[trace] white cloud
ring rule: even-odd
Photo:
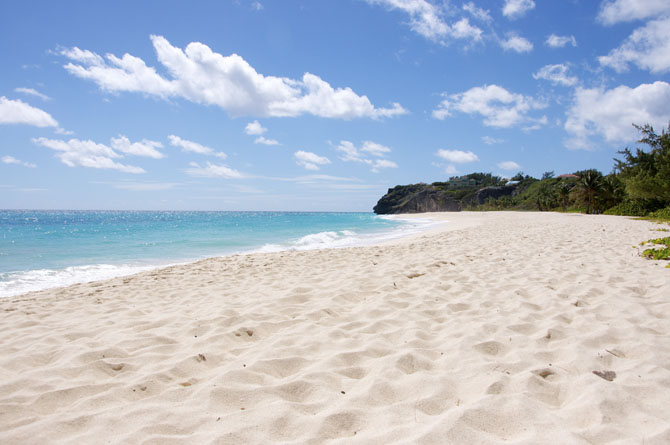
[[[371,171],[374,173],[378,173],[381,169],[386,168],[398,168],[398,166],[395,162],[385,159],[376,159],[373,164],[372,167]]]
[[[670,71],[670,16],[661,19],[649,21],[646,25],[635,30],[619,47],[614,49],[606,56],[602,56],[598,58],[601,65],[610,67],[619,72],[627,71],[630,62],[641,69],[646,69],[655,74],[664,73]]]
[[[477,155],[471,151],[451,150],[447,150],[441,149],[435,154],[439,157],[453,163],[467,163],[480,161]]]
[[[3,96],[0,96],[0,124],[22,124],[31,125],[39,127],[58,127],[57,121],[48,113],[40,109],[31,106],[19,100],[10,100]]]
[[[133,155],[153,158],[158,160],[166,156],[156,149],[164,147],[162,143],[145,139],[139,142],[131,142],[125,135],[120,135],[116,138],[111,138],[111,145],[114,149],[124,153]]]
[[[651,84],[642,84],[634,88],[621,86],[608,90],[601,88],[586,89],[578,87],[575,92],[573,103],[567,114],[565,129],[572,137],[566,141],[567,148],[580,149],[589,149],[593,147],[592,136],[599,136],[609,143],[623,146],[628,142],[636,140],[639,135],[631,124],[649,124],[657,128],[665,126],[670,120],[670,83],[658,81]]]
[[[455,165],[451,164],[448,164],[445,169],[445,173],[449,175],[454,175],[459,173],[459,172]]]
[[[513,161],[505,161],[497,164],[498,168],[500,168],[504,170],[520,170],[521,166],[515,162]]]
[[[32,88],[19,87],[14,89],[14,91],[20,93],[37,97],[43,100],[50,100],[51,98],[45,94],[41,93],[36,90]]]
[[[362,162],[366,162],[366,160],[360,152],[352,142],[344,140],[343,139],[335,149],[343,154],[339,158],[344,161]]]
[[[470,2],[463,4],[462,7],[463,10],[469,13],[475,18],[483,22],[488,23],[492,22],[492,18],[490,15],[489,11],[478,7],[471,1]]]
[[[385,159],[370,159],[367,155],[381,158],[392,151],[389,147],[370,141],[365,141],[359,150],[352,142],[348,141],[342,140],[335,149],[342,154],[339,158],[344,161],[360,162],[371,166],[371,171],[377,173],[383,168],[397,168],[398,166],[395,162]]]
[[[495,138],[488,136],[482,136],[482,138],[481,138],[484,143],[488,145],[492,145],[502,143],[505,141],[502,139]]]
[[[254,140],[254,143],[258,144],[271,145],[279,145],[281,144],[277,141],[278,140],[265,138],[264,136],[260,136]]]
[[[536,73],[532,75],[534,79],[542,79],[550,81],[555,85],[559,84],[565,86],[574,86],[578,81],[577,77],[567,75],[568,66],[561,64],[555,64],[553,65],[547,65],[543,67]]]
[[[168,137],[169,141],[172,146],[180,147],[183,151],[195,153],[203,155],[211,156],[215,156],[224,159],[228,156],[223,152],[216,152],[211,148],[192,141],[183,139],[175,135],[169,135]]]
[[[361,151],[365,152],[378,157],[383,157],[387,153],[391,152],[390,148],[380,144],[370,141],[365,141],[361,147]]]
[[[418,34],[432,41],[446,45],[452,39],[465,39],[473,42],[477,42],[481,40],[482,30],[470,24],[467,18],[463,18],[453,25],[449,25],[444,19],[444,14],[441,8],[425,0],[366,0],[371,4],[380,4],[392,10],[400,10],[410,16],[409,27]]]
[[[297,164],[303,167],[308,170],[316,171],[319,170],[319,165],[324,165],[332,163],[328,158],[317,155],[314,153],[300,150],[295,152],[294,155]]]
[[[322,117],[347,119],[365,117],[374,119],[399,115],[408,112],[399,104],[394,102],[390,108],[376,108],[366,96],[359,96],[348,87],[336,89],[316,75],[306,72],[300,80],[261,75],[239,55],[224,56],[211,50],[208,46],[198,42],[189,43],[184,50],[173,46],[163,37],[152,35],[151,39],[155,48],[158,60],[169,74],[171,78],[164,78],[140,58],[125,54],[120,58],[109,53],[103,58],[95,53],[77,48],[64,49],[59,52],[74,61],[65,65],[65,69],[77,77],[94,81],[102,90],[112,92],[139,92],[164,98],[180,97],[195,103],[219,106],[233,116],[245,115],[291,117],[310,114]]]
[[[469,20],[467,18],[463,18],[458,21],[452,25],[452,36],[458,39],[467,39],[476,42],[481,40],[483,31],[479,28],[470,24]]]
[[[264,7],[259,1],[255,0],[256,1],[253,1],[251,5],[252,9],[257,10],[255,11],[260,11],[264,9]]]
[[[31,168],[36,168],[36,165],[32,163],[21,161],[11,156],[4,156],[0,159],[3,163],[8,164],[12,164],[19,165]]]
[[[617,23],[643,19],[655,16],[661,16],[670,14],[670,3],[666,0],[606,0],[601,3],[600,9],[597,18],[602,24],[611,25]]]
[[[533,44],[528,40],[514,33],[508,33],[507,39],[500,39],[500,46],[506,51],[514,51],[518,53],[530,52],[533,48]]]
[[[54,130],[54,131],[56,134],[63,135],[71,135],[75,133],[72,131],[66,130],[60,127],[59,127]]]
[[[278,141],[274,139],[269,139],[262,136],[266,131],[267,133],[267,128],[263,127],[256,119],[255,121],[248,123],[245,127],[245,133],[249,135],[256,135],[260,136],[253,141],[257,144],[272,145],[281,145]]]
[[[535,4],[533,0],[505,0],[505,2],[502,11],[503,15],[507,17],[512,20],[519,18],[523,16],[530,10],[535,9]]]
[[[457,111],[469,114],[478,114],[484,117],[484,125],[488,126],[506,128],[524,124],[542,124],[546,121],[546,117],[534,118],[528,115],[533,110],[545,108],[546,104],[531,97],[512,93],[497,85],[487,85],[483,87],[475,87],[465,92],[447,96],[433,112],[433,118],[442,119],[452,115],[452,111]]]
[[[191,176],[202,177],[215,177],[227,179],[241,179],[245,177],[244,174],[225,165],[212,164],[211,162],[207,161],[205,166],[201,166],[194,162],[189,163],[190,169],[186,169],[186,173]]]
[[[111,169],[134,174],[145,173],[145,170],[139,167],[119,163],[113,160],[122,157],[111,148],[103,144],[96,143],[90,140],[69,139],[69,141],[49,139],[41,137],[32,139],[33,143],[49,148],[58,152],[57,156],[62,162],[70,167],[80,166],[84,167],[100,169]]]
[[[560,48],[564,47],[569,44],[576,48],[577,44],[576,38],[572,35],[568,36],[559,36],[555,34],[550,34],[552,35],[548,36],[545,42],[546,45],[553,48]]]
[[[264,134],[267,130],[267,128],[262,127],[262,126],[257,120],[253,120],[255,121],[248,123],[245,127],[245,133],[248,135],[260,135]]]

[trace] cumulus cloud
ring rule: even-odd
[[[391,10],[399,10],[405,13],[409,16],[409,26],[413,31],[429,40],[446,45],[453,39],[461,39],[468,40],[474,43],[481,40],[482,30],[477,27],[470,24],[467,18],[463,18],[452,25],[449,24],[445,21],[444,14],[441,8],[425,0],[367,0],[368,3],[381,5]]]
[[[372,159],[368,156],[383,158],[386,154],[392,152],[389,147],[370,141],[365,141],[359,149],[350,141],[343,140],[335,147],[336,151],[341,152],[340,159],[347,162],[358,162],[366,164],[371,167],[371,171],[376,173],[385,168],[397,168],[398,166],[395,162],[385,159]]]
[[[215,150],[211,148],[192,141],[183,139],[175,135],[169,135],[168,137],[170,145],[174,146],[179,147],[185,152],[189,152],[204,155],[211,156],[215,156],[224,159],[228,156],[223,152],[215,152]]]
[[[257,144],[272,145],[279,145],[278,141],[274,139],[269,139],[262,136],[268,129],[264,127],[256,120],[252,122],[248,123],[245,127],[245,133],[249,135],[255,135],[260,136],[253,141]]]
[[[451,164],[450,164],[445,167],[445,173],[449,175],[454,175],[459,173],[459,172],[455,165]]]
[[[75,76],[95,82],[102,90],[110,92],[138,92],[166,99],[176,97],[183,98],[195,103],[219,106],[233,116],[250,115],[262,116],[291,117],[310,114],[322,117],[347,119],[367,117],[375,119],[399,115],[408,112],[399,104],[394,102],[390,108],[375,107],[366,96],[360,96],[349,88],[335,88],[316,75],[306,72],[300,80],[261,75],[239,55],[224,56],[211,50],[208,46],[198,42],[189,43],[184,50],[173,46],[164,37],[152,35],[151,39],[158,59],[170,76],[166,78],[157,73],[155,68],[147,66],[141,58],[125,53],[121,58],[108,53],[104,58],[90,51],[77,48],[63,49],[59,53],[73,61],[66,64],[65,69]]]
[[[308,170],[315,171],[319,170],[319,165],[324,165],[332,163],[328,158],[317,155],[314,153],[300,150],[294,153],[294,158],[296,159],[296,163],[301,166]]]
[[[279,141],[278,141],[274,139],[265,138],[264,136],[260,136],[254,140],[254,143],[258,144],[271,145],[280,145]]]
[[[513,161],[505,161],[497,164],[498,168],[500,168],[504,170],[520,170],[521,166],[515,162]]]
[[[478,114],[484,117],[483,125],[495,127],[506,128],[527,124],[538,125],[546,123],[546,117],[536,118],[529,115],[531,111],[545,108],[546,104],[531,97],[509,92],[505,88],[495,85],[487,85],[483,87],[475,87],[465,92],[447,96],[433,112],[433,118],[442,119],[451,116],[454,111],[470,114]]]
[[[606,0],[601,3],[600,9],[597,18],[600,22],[606,25],[612,25],[618,23],[649,18],[650,17],[666,15],[670,14],[670,3],[666,0]]]
[[[533,44],[528,40],[514,33],[509,33],[506,39],[500,39],[500,46],[506,51],[514,51],[518,53],[530,52],[533,48]]]
[[[252,122],[248,123],[245,127],[245,133],[248,135],[260,135],[264,134],[267,130],[267,128],[262,127],[262,125],[257,121],[259,120],[255,120]]]
[[[51,98],[45,94],[41,93],[36,90],[32,88],[19,87],[14,89],[14,91],[20,93],[32,96],[37,97],[43,100],[50,100]]]
[[[4,156],[0,159],[3,163],[8,164],[13,164],[31,168],[36,168],[36,165],[32,163],[21,161],[11,156]]]
[[[578,81],[577,77],[567,75],[568,70],[568,66],[561,64],[555,64],[553,65],[547,65],[543,67],[536,73],[532,75],[534,79],[542,79],[550,81],[555,85],[571,86],[575,85]]]
[[[57,121],[48,113],[38,108],[33,107],[20,100],[10,100],[3,96],[0,96],[0,124],[23,124],[41,127],[58,127]]]
[[[559,36],[555,34],[550,34],[552,35],[548,36],[545,42],[546,45],[552,48],[560,48],[564,47],[569,44],[576,48],[577,44],[576,38],[572,35],[568,36]]]
[[[649,21],[646,25],[635,30],[619,47],[614,49],[606,56],[602,56],[598,58],[601,65],[610,67],[619,72],[627,71],[631,63],[641,69],[645,69],[655,74],[664,73],[670,71],[670,16],[661,19]]]
[[[51,139],[41,137],[32,139],[34,143],[51,149],[57,152],[57,157],[65,164],[70,167],[80,166],[84,167],[100,169],[111,169],[134,174],[145,173],[145,170],[139,167],[120,163],[113,160],[123,157],[107,145],[101,144],[88,140],[71,139],[67,141]]]
[[[228,179],[241,179],[246,176],[242,173],[225,165],[218,165],[207,161],[205,166],[201,166],[194,161],[189,164],[190,168],[186,169],[186,173],[191,176],[200,177],[214,177]]]
[[[535,4],[533,0],[505,0],[502,11],[503,15],[512,20],[519,18],[523,16],[529,11],[535,8]]]
[[[164,147],[162,143],[145,139],[139,142],[131,142],[126,136],[120,135],[116,138],[111,138],[111,147],[123,153],[134,155],[159,159],[160,159],[166,156],[156,149]]]
[[[637,139],[638,133],[630,124],[649,124],[658,128],[666,125],[670,120],[670,83],[659,81],[650,84],[642,84],[634,88],[622,86],[607,90],[600,88],[587,89],[577,87],[571,108],[567,111],[567,118],[564,128],[571,136],[566,142],[566,147],[574,149],[591,149],[594,145],[591,139],[594,136],[600,136],[608,143],[622,146],[626,143]]]
[[[480,161],[477,155],[471,151],[451,150],[440,149],[436,154],[439,157],[453,163],[467,163]]]

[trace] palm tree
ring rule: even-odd
[[[558,185],[557,189],[563,211],[566,211],[569,200],[570,193],[572,188],[567,182],[562,182]]]
[[[577,184],[577,185],[582,201],[586,206],[586,213],[593,213],[597,207],[597,199],[602,191],[603,189],[602,173],[596,170],[592,169],[583,172]]]

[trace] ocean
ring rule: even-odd
[[[380,216],[369,213],[253,212],[134,211],[65,211],[1,210],[0,215],[0,297],[6,297],[31,291],[122,276],[167,265],[195,261],[203,258],[245,253],[349,247],[368,245],[418,232],[436,223],[428,220]]]

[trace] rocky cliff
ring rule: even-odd
[[[515,186],[509,185],[504,186],[491,186],[480,189],[476,192],[472,199],[473,202],[479,205],[483,204],[489,199],[497,199],[504,196],[512,196],[517,189]]]
[[[417,213],[430,212],[461,211],[461,203],[450,196],[447,192],[436,187],[424,184],[414,184],[405,186],[397,186],[388,190],[388,193],[381,198],[373,209],[376,214],[382,214]]]

